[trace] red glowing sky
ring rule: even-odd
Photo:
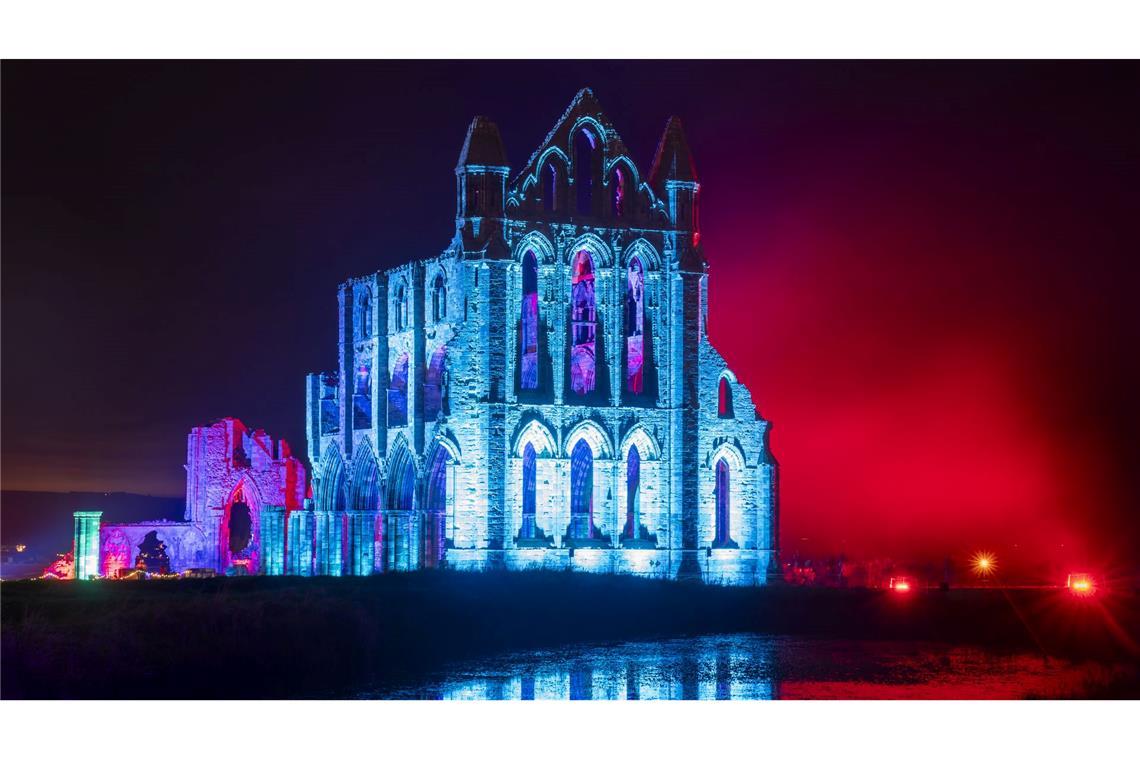
[[[520,166],[579,87],[590,84],[645,170],[667,115],[682,116],[703,185],[702,236],[711,268],[711,335],[774,426],[772,444],[782,466],[783,540],[790,550],[932,556],[989,548],[1078,546],[1123,554],[1136,540],[1137,319],[1133,262],[1138,250],[1138,67],[1134,64],[904,63],[394,63],[366,64],[6,64],[5,140],[4,211],[3,344],[4,488],[179,493],[187,428],[230,414],[304,447],[301,377],[335,361],[335,285],[346,277],[439,252],[450,234],[455,153],[471,115],[485,113],[500,124],[511,160]]]

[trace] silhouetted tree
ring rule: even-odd
[[[165,543],[158,538],[156,531],[149,531],[139,546],[139,552],[136,564],[136,569],[145,570],[145,572],[167,574],[170,570],[170,561],[166,549]]]

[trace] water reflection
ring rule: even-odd
[[[777,697],[772,655],[777,641],[768,637],[739,636],[700,638],[533,652],[482,661],[454,671],[431,682],[413,688],[361,695],[370,698],[470,700],[622,700],[771,699]]]
[[[858,699],[1008,699],[1079,696],[1091,685],[1113,676],[1109,669],[1091,664],[1080,665],[1032,654],[996,653],[980,649],[918,642],[851,641],[753,635],[734,635],[532,651],[460,665],[412,687],[372,690],[358,696],[372,698],[468,700],[679,700]]]

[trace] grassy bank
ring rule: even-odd
[[[1130,640],[1140,628],[1140,603],[1135,593],[1106,595],[1081,603],[1059,590],[958,590],[901,595],[883,591],[786,588],[739,589],[569,573],[463,574],[438,571],[357,578],[237,578],[129,583],[20,582],[3,584],[0,594],[0,694],[5,697],[174,698],[280,698],[324,696],[387,680],[411,678],[455,660],[524,648],[697,634],[748,631],[843,638],[927,640],[1037,651],[1068,659],[1137,660]]]

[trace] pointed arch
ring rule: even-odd
[[[448,310],[448,297],[447,280],[442,268],[436,275],[432,282],[431,290],[432,296],[432,310],[433,322],[437,323],[447,318]]]
[[[715,505],[714,522],[714,537],[712,545],[715,548],[731,548],[734,544],[731,538],[731,469],[727,459],[723,457],[717,459],[714,467],[715,473],[714,501]]]
[[[321,465],[320,475],[316,490],[316,509],[323,511],[344,511],[347,507],[347,492],[345,468],[344,461],[338,448],[334,446],[327,449]]]
[[[596,388],[597,350],[597,330],[598,314],[596,296],[596,267],[593,259],[587,250],[579,250],[573,260],[571,268],[570,377],[571,392],[581,395],[591,393]]]
[[[639,422],[630,428],[623,437],[619,448],[621,459],[628,459],[632,447],[636,446],[641,460],[658,460],[661,456],[661,449],[656,439],[644,424]]]
[[[622,252],[621,263],[627,268],[635,257],[640,259],[644,265],[647,272],[652,271],[657,271],[661,269],[661,256],[654,246],[644,238],[639,238],[626,246]]]
[[[636,166],[632,160],[628,155],[621,153],[608,160],[605,167],[607,175],[609,177],[616,168],[621,168],[626,176],[627,188],[630,193],[635,192],[636,188],[642,184],[640,176]]]
[[[640,483],[641,479],[641,457],[637,445],[633,443],[628,450],[626,457],[626,487],[625,491],[626,511],[626,522],[623,537],[631,539],[639,538],[639,527],[641,520],[641,511],[640,507],[641,497]]]
[[[399,277],[396,284],[393,300],[393,315],[392,322],[395,332],[399,332],[407,329],[410,325],[409,316],[408,291],[407,280],[403,277]]]
[[[611,170],[609,183],[610,211],[612,218],[624,218],[630,210],[630,203],[629,188],[631,183],[627,178],[626,172],[622,166],[616,166]]]
[[[539,275],[538,264],[533,250],[528,249],[522,260],[520,307],[519,364],[519,386],[521,390],[536,390],[539,385]]]
[[[565,249],[565,261],[566,265],[572,265],[581,251],[587,251],[591,257],[595,272],[613,265],[614,257],[612,250],[599,236],[593,233],[585,233],[574,240],[572,244]]]
[[[440,414],[449,415],[448,392],[447,357],[447,345],[440,345],[431,355],[425,375],[424,384],[424,421],[428,424],[435,422]]]
[[[604,130],[596,130],[592,125],[584,125],[581,121],[576,124],[571,132],[573,164],[573,178],[576,200],[576,214],[589,216],[595,213],[597,191],[600,185],[598,171],[604,149],[602,137]]]
[[[594,492],[593,453],[589,444],[585,439],[579,439],[570,453],[571,466],[570,491],[571,515],[570,538],[587,539],[592,538],[592,517],[594,506]]]
[[[461,448],[455,439],[454,435],[449,429],[443,428],[437,434],[427,445],[425,459],[427,461],[432,461],[437,456],[440,449],[445,450],[452,461],[458,464],[462,458]]]
[[[539,264],[551,264],[558,261],[554,247],[548,238],[541,231],[533,230],[523,236],[515,248],[513,254],[514,260],[521,263],[527,253],[532,252]]]
[[[354,455],[353,470],[349,503],[349,508],[353,510],[371,511],[379,509],[380,482],[379,469],[376,458],[367,442],[363,442]]]
[[[610,459],[613,455],[613,448],[609,434],[594,420],[587,419],[580,422],[572,428],[566,438],[565,447],[565,456],[571,456],[574,449],[580,441],[586,441],[590,448],[594,459]]]
[[[364,286],[358,291],[356,307],[356,313],[357,335],[358,339],[367,339],[372,336],[373,328],[373,318],[371,298],[371,290],[368,286]]]
[[[231,489],[225,501],[223,517],[218,536],[224,570],[234,566],[243,566],[248,573],[258,572],[260,525],[259,517],[262,505],[262,497],[255,481],[247,474],[242,474]]]
[[[391,510],[410,510],[414,508],[416,500],[415,496],[417,479],[417,474],[414,458],[408,446],[406,438],[401,435],[397,438],[392,454],[389,458],[389,466],[386,480],[387,484],[385,500],[385,508]]]
[[[645,267],[640,258],[634,255],[629,261],[626,273],[625,302],[625,324],[624,328],[626,355],[625,392],[640,396],[644,391],[644,368],[646,353],[645,297]]]
[[[537,419],[532,419],[520,426],[514,436],[511,449],[514,456],[521,457],[527,445],[532,445],[537,456],[552,457],[556,455],[558,448],[555,442],[555,437],[547,426]]]
[[[740,447],[734,442],[730,440],[725,440],[715,447],[706,461],[706,466],[713,467],[718,459],[726,459],[732,467],[734,471],[743,471],[746,466],[746,458],[744,453]]]
[[[719,379],[718,384],[718,417],[723,418],[734,418],[733,392],[727,376],[722,374]]]
[[[388,392],[388,427],[394,427],[407,426],[408,380],[409,355],[401,352],[393,363]]]

